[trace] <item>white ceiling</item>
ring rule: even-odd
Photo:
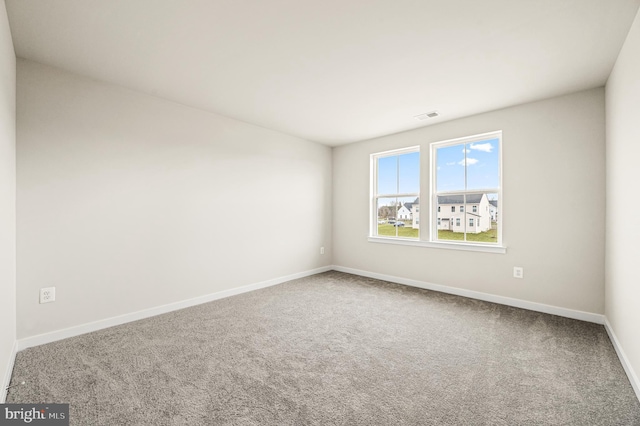
[[[380,136],[538,99],[604,85],[636,13],[640,0],[214,0],[5,0],[17,56],[46,64],[332,146]],[[442,117],[417,122],[412,116],[438,109]]]

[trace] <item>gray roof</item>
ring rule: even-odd
[[[419,197],[418,197],[412,202],[408,203],[404,203],[404,206],[409,210],[411,210],[414,204],[419,204]]]
[[[438,196],[438,204],[463,204],[463,199],[464,201],[463,195],[452,195],[450,196]],[[471,194],[466,196],[466,204],[479,204],[484,194]]]
[[[498,206],[498,200],[489,200],[489,203],[492,205],[497,208]]]

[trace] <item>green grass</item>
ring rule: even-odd
[[[398,231],[398,237],[413,238],[419,238],[419,230],[412,228],[411,224],[405,223],[405,227],[397,227]],[[390,224],[378,224],[378,235],[383,236],[396,236],[396,227]]]
[[[492,226],[492,229],[486,232],[475,234],[467,234],[467,241],[472,242],[497,243],[497,226]],[[398,237],[411,238],[419,238],[419,230],[412,228],[411,223],[405,223],[405,227],[398,227]],[[463,241],[464,239],[464,233],[456,233],[452,231],[442,230],[438,230],[438,240]],[[390,224],[378,224],[378,236],[396,236],[396,227]]]
[[[488,231],[477,234],[467,234],[467,241],[472,242],[480,242],[497,243],[497,229],[492,228],[492,229]],[[464,233],[456,233],[452,231],[444,230],[438,230],[438,240],[447,240],[464,241]]]

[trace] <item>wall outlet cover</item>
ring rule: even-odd
[[[523,278],[523,267],[514,267],[513,274],[514,278]]]
[[[55,287],[50,287],[48,288],[41,288],[40,291],[40,304],[54,302],[55,300]]]

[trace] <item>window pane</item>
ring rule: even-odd
[[[390,156],[388,157],[383,157],[378,159],[378,167],[377,171],[378,176],[377,189],[377,194],[394,194],[398,193],[398,156]]]
[[[414,152],[412,153],[404,154],[399,156],[399,182],[398,193],[418,193],[420,184],[419,180],[420,172],[419,174],[420,164],[420,159],[419,152]]]
[[[464,213],[459,213],[459,208],[463,205],[464,199],[464,195],[456,195],[454,196],[438,196],[437,199],[438,206],[440,211],[437,213],[438,223],[438,240],[464,240]]]
[[[470,143],[465,145],[467,153],[467,190],[494,188],[499,188],[499,148],[498,139],[491,139],[483,141]]]
[[[444,191],[465,190],[464,173],[464,145],[455,145],[436,149],[437,173],[436,190],[440,192]]]
[[[408,238],[419,238],[419,211],[416,211],[418,198],[410,197],[379,198],[377,207],[378,211],[377,222],[377,235],[382,236],[386,236]]]
[[[397,198],[379,198],[377,201],[377,235],[382,236],[396,236],[396,230],[397,228],[392,225],[395,223],[397,212]]]

